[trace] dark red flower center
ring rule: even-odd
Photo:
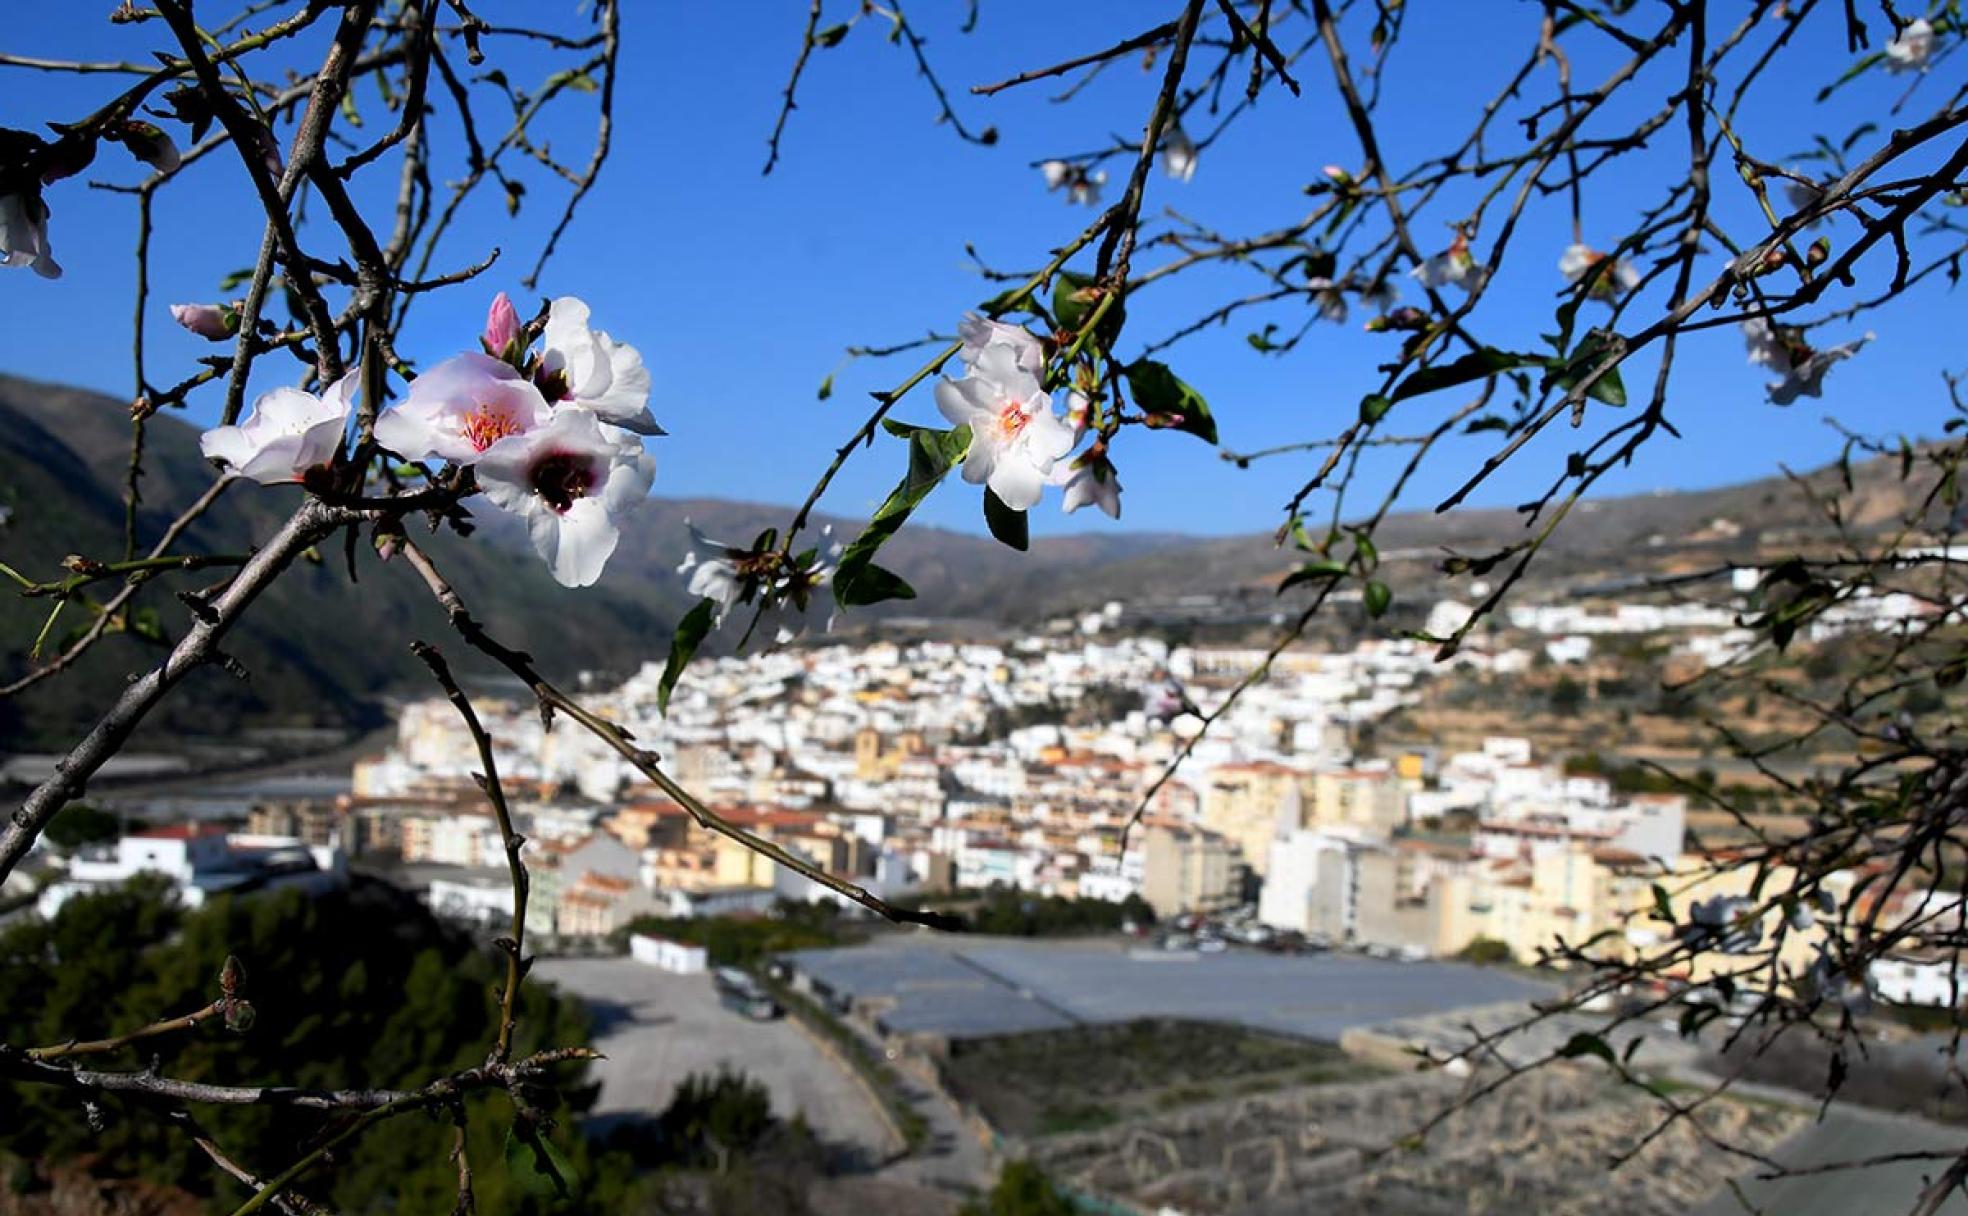
[[[557,513],[566,513],[577,500],[586,497],[595,484],[596,478],[591,463],[583,457],[574,453],[556,452],[546,455],[533,465],[530,479],[533,490]]]

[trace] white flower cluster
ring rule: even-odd
[[[516,311],[502,292],[491,307],[480,353],[465,353],[439,363],[413,381],[406,401],[376,418],[374,440],[403,459],[470,467],[487,499],[524,520],[533,546],[562,585],[577,588],[595,583],[619,541],[621,521],[644,502],[654,480],[654,462],[638,436],[661,434],[647,407],[651,381],[638,350],[589,327],[589,306],[570,296],[552,301],[540,349],[529,353]],[[266,484],[306,481],[342,451],[359,376],[352,372],[319,397],[287,387],[260,397],[243,424],[214,428],[202,437],[201,450],[234,474]],[[173,311],[195,333],[213,321],[211,306],[180,306]]]
[[[1052,398],[1042,385],[1047,357],[1042,341],[1023,328],[968,313],[959,326],[964,376],[943,378],[934,389],[937,408],[952,425],[970,427],[971,440],[961,472],[965,482],[985,485],[1010,509],[1024,512],[1037,504],[1047,484],[1064,487],[1064,509],[1069,513],[1092,503],[1113,518],[1119,518],[1121,486],[1103,445],[1097,442],[1076,458],[1067,458],[1087,432],[1089,403],[1077,390],[1065,390],[1065,418],[1054,412]]]

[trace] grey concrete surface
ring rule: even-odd
[[[849,1162],[870,1165],[884,1160],[900,1147],[860,1083],[788,1018],[756,1022],[725,1009],[718,1001],[709,975],[679,976],[621,957],[593,959],[542,959],[531,974],[584,1000],[594,1019],[597,1048],[608,1057],[596,1063],[595,1074],[603,1085],[592,1118],[604,1130],[612,1121],[655,1116],[668,1104],[677,1085],[689,1074],[714,1072],[725,1064],[763,1082],[772,1094],[775,1113],[786,1118],[800,1112],[822,1140],[839,1149]]]
[[[1442,1011],[1540,997],[1554,990],[1508,973],[1451,963],[1401,963],[1340,954],[1285,956],[1236,950],[1212,955],[1129,949],[1107,942],[1036,942],[1008,939],[921,936],[855,948],[798,952],[790,961],[838,995],[894,1002],[879,1017],[890,1032],[931,1032],[962,1038],[1149,1017],[1176,1017],[1231,1023],[1334,1042],[1345,1030]]]
[[[1774,1152],[1774,1160],[1789,1166],[1812,1166],[1861,1161],[1882,1155],[1932,1151],[1949,1155],[1932,1160],[1901,1161],[1868,1167],[1766,1180],[1756,1176],[1769,1171],[1754,1167],[1736,1180],[1741,1196],[1726,1188],[1695,1210],[1692,1216],[1739,1216],[1746,1211],[1780,1213],[1784,1216],[1898,1216],[1912,1211],[1928,1183],[1946,1170],[1954,1155],[1968,1148],[1968,1129],[1946,1127],[1919,1119],[1835,1104],[1820,1122],[1813,1122]],[[1968,1203],[1957,1190],[1936,1209],[1939,1216],[1968,1216]]]

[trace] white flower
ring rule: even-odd
[[[1751,364],[1768,367],[1779,374],[1788,374],[1796,360],[1794,353],[1801,349],[1807,356],[1810,349],[1802,344],[1799,332],[1792,328],[1772,325],[1766,318],[1758,317],[1742,322],[1741,329],[1747,351],[1747,358]]]
[[[1011,350],[1020,369],[1036,376],[1042,374],[1047,360],[1042,341],[1022,327],[998,321],[971,312],[966,314],[957,327],[962,344],[958,357],[968,367],[974,367],[987,349],[993,346],[1004,346]]]
[[[63,270],[53,259],[47,233],[49,210],[36,192],[13,192],[0,195],[0,259],[8,266],[30,266],[43,278],[58,279]]]
[[[1072,448],[1074,432],[1056,416],[1038,378],[1018,366],[1016,353],[1007,345],[987,346],[964,379],[942,379],[935,388],[936,406],[952,424],[970,426],[971,441],[963,468],[963,479],[972,484],[984,483],[1012,510],[1025,511],[1037,503],[1054,464]]]
[[[1315,277],[1307,281],[1307,285],[1321,319],[1336,323],[1343,323],[1348,317],[1349,309],[1344,293],[1329,277]]]
[[[765,606],[752,629],[752,634],[782,645],[804,635],[817,624],[820,632],[831,632],[837,606],[833,596],[827,593],[842,547],[838,542],[829,543],[832,530],[830,525],[822,531],[820,551],[808,567],[787,565],[770,587]]]
[[[244,423],[213,428],[200,436],[200,450],[207,459],[223,462],[229,473],[265,484],[302,481],[310,470],[329,463],[342,447],[355,392],[360,382],[358,371],[351,371],[320,397],[292,387],[277,388],[258,398]]]
[[[1888,71],[1894,73],[1925,70],[1932,54],[1934,34],[1931,24],[1925,18],[1917,18],[1899,30],[1884,48],[1885,64]]]
[[[1477,265],[1469,251],[1466,237],[1459,233],[1449,248],[1431,257],[1410,271],[1410,275],[1430,289],[1452,284],[1472,293],[1481,288],[1485,279],[1485,271]]]
[[[1115,468],[1105,456],[1089,453],[1071,461],[1062,461],[1054,467],[1051,477],[1052,482],[1064,487],[1062,506],[1064,512],[1070,514],[1087,505],[1095,505],[1112,519],[1119,520],[1121,487]]]
[[[663,435],[647,406],[652,380],[637,348],[613,341],[607,333],[589,328],[589,306],[575,297],[562,297],[552,301],[543,338],[543,350],[538,376],[539,387],[550,403],[575,405],[592,411],[604,421],[642,435]]]
[[[173,304],[169,307],[173,319],[190,333],[211,341],[224,341],[237,333],[240,319],[239,311],[229,304]]]
[[[716,604],[716,618],[719,622],[743,596],[745,582],[738,572],[736,560],[739,551],[707,536],[686,519],[686,526],[690,534],[692,548],[678,568],[678,573],[689,575],[687,590],[693,596],[712,599]]]
[[[510,441],[496,443],[481,453],[477,466],[478,482],[492,503],[524,518],[535,550],[546,561],[555,580],[568,588],[593,585],[618,543],[620,522],[644,502],[654,479],[655,461],[635,440],[604,427],[596,414],[580,408],[561,408],[542,426]]]
[[[1198,148],[1178,123],[1171,123],[1165,135],[1162,150],[1163,166],[1169,177],[1179,181],[1186,182],[1192,179],[1196,169],[1198,157]]]
[[[547,424],[554,413],[536,387],[511,366],[484,354],[466,353],[441,362],[413,381],[407,400],[378,417],[374,430],[375,441],[406,459],[416,461],[436,459],[461,464],[477,463],[501,443],[514,443]]]
[[[1806,356],[1789,368],[1783,380],[1768,384],[1769,400],[1779,406],[1792,404],[1799,396],[1822,397],[1822,380],[1832,365],[1856,354],[1874,335],[1868,333],[1856,341],[1821,351],[1812,351],[1805,347]]]
[[[1099,201],[1101,187],[1108,177],[1104,171],[1089,171],[1085,166],[1057,160],[1048,160],[1039,165],[1050,191],[1065,186],[1069,202],[1076,205],[1096,205]]]
[[[1793,211],[1800,211],[1817,206],[1825,191],[1822,184],[1786,178],[1783,184],[1786,199]],[[1816,227],[1823,222],[1823,217],[1817,217],[1808,222],[1807,227]]]
[[[1639,272],[1623,259],[1614,259],[1610,265],[1596,274],[1588,294],[1594,299],[1610,299],[1620,293],[1632,291],[1640,284]],[[1568,282],[1577,284],[1609,257],[1579,242],[1566,247],[1559,263],[1559,269]]]

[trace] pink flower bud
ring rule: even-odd
[[[505,292],[499,292],[490,305],[481,342],[487,354],[495,358],[509,359],[517,356],[520,328],[520,323],[515,307]]]
[[[227,340],[237,332],[239,317],[235,310],[224,304],[175,304],[169,307],[174,320],[191,333],[215,342]]]

